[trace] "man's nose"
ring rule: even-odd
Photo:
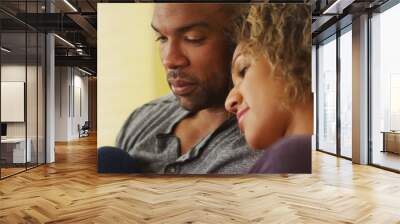
[[[239,92],[235,86],[234,88],[232,88],[227,97],[225,103],[225,107],[227,111],[232,113],[236,114],[238,110],[238,106],[240,105],[242,101],[242,97],[240,93]]]
[[[162,62],[166,69],[176,69],[184,67],[188,65],[189,61],[182,49],[180,45],[177,41],[172,41],[166,45],[162,50]]]

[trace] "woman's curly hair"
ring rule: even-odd
[[[256,56],[263,54],[269,59],[273,69],[272,75],[286,83],[286,87],[284,91],[287,101],[283,104],[289,104],[308,101],[312,97],[311,88],[311,11],[308,4],[258,4],[250,6],[248,11],[237,23],[235,38],[236,43],[241,44],[241,49],[248,53]]]

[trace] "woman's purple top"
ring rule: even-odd
[[[283,138],[265,150],[264,154],[258,159],[254,166],[250,169],[249,173],[311,173],[311,135],[297,135]]]

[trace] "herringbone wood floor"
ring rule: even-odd
[[[313,175],[293,175],[286,177],[275,175],[264,176],[186,177],[172,177],[125,175],[100,175],[96,173],[96,141],[95,136],[66,144],[58,144],[56,148],[57,163],[40,167],[7,179],[0,181],[0,223],[211,223],[381,223],[400,223],[400,175],[368,166],[351,165],[351,162],[318,152],[313,152]]]

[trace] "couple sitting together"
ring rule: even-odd
[[[311,137],[313,129],[313,100],[311,90],[311,13],[308,5],[298,4],[256,4],[249,6],[229,4],[156,4],[151,25],[157,35],[156,39],[159,43],[162,63],[167,73],[167,78],[172,94],[150,102],[135,110],[126,121],[117,139],[117,146],[125,152],[132,164],[131,172],[165,174],[234,174],[257,173],[311,173]]]

